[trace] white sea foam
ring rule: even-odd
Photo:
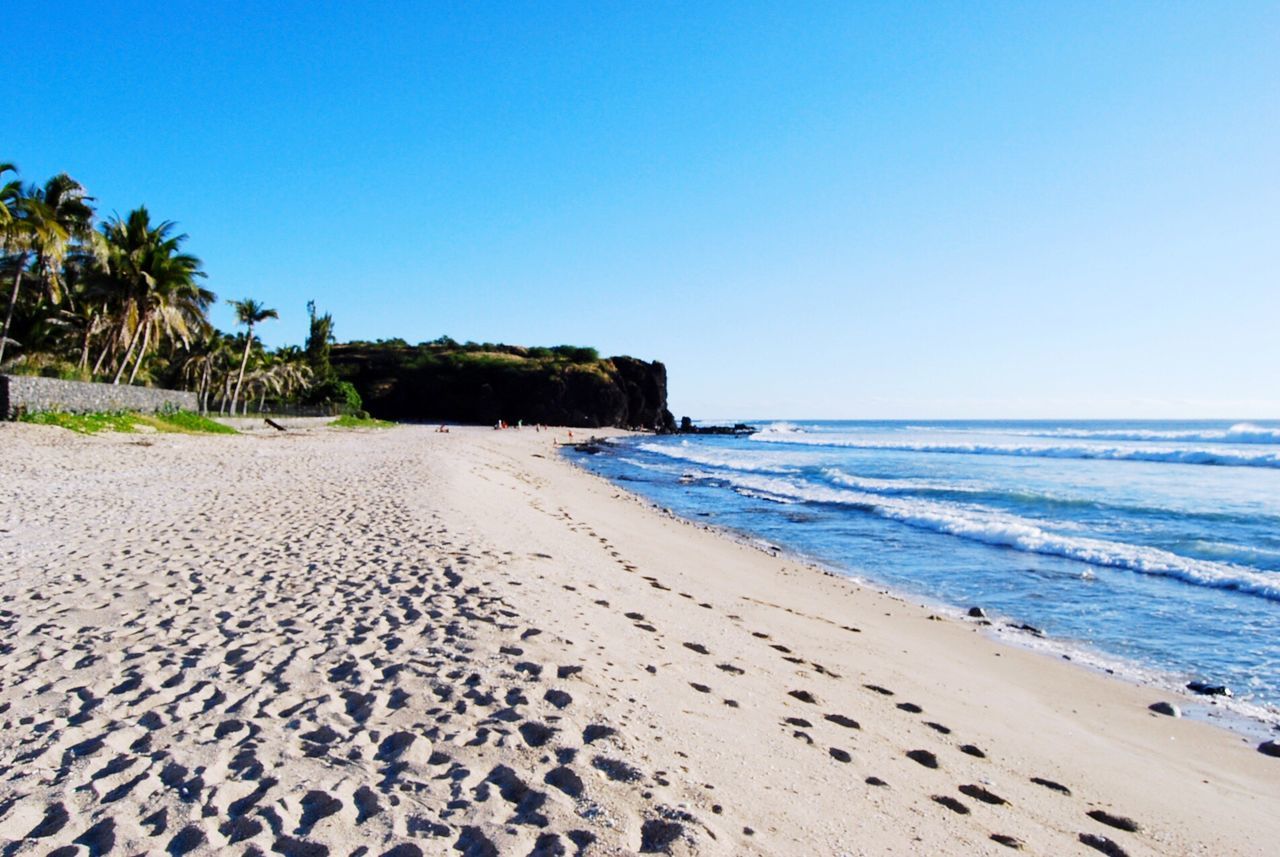
[[[764,432],[769,432],[781,434],[790,434],[805,433],[805,429],[792,423],[784,421],[777,421],[766,426],[761,430]]]
[[[1051,429],[1020,429],[1009,427],[955,428],[947,426],[932,426],[914,425],[905,427],[911,431],[967,434],[992,433],[1011,436],[1108,441],[1183,443],[1220,443],[1280,445],[1280,428],[1264,427],[1245,422],[1236,424],[1226,429],[1180,430],[1134,429],[1085,429],[1073,428]]]
[[[1176,578],[1195,585],[1246,592],[1280,602],[1280,574],[1253,570],[1233,564],[1188,558],[1157,548],[1052,532],[1043,525],[1012,515],[967,505],[893,497],[811,484],[800,484],[784,478],[733,474],[725,477],[737,489],[784,502],[808,501],[856,506],[890,520],[975,541],[1043,555],[1062,557],[1095,565]]]
[[[789,466],[784,457],[770,457],[748,452],[736,453],[732,450],[723,450],[711,447],[691,444],[685,441],[678,445],[666,443],[639,443],[636,448],[646,452],[681,461],[708,466],[751,472],[787,473],[794,472],[794,468]]]
[[[1083,445],[1064,446],[1056,445],[1029,445],[962,443],[944,444],[862,440],[845,436],[795,435],[761,432],[751,437],[756,442],[892,451],[947,454],[990,455],[1069,459],[1160,462],[1205,465],[1280,468],[1280,453],[1228,451],[1217,449]]]
[[[852,488],[877,493],[908,493],[922,491],[933,491],[957,493],[981,493],[991,490],[985,487],[966,486],[948,482],[911,478],[896,478],[892,479],[858,476],[833,468],[823,469],[823,475],[835,483]]]

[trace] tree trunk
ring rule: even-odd
[[[236,403],[239,399],[242,384],[246,365],[253,338],[253,326],[251,323],[248,327],[246,342],[235,388],[232,397],[232,414],[234,415]]]
[[[228,405],[231,401],[231,374],[229,371],[224,379],[222,399],[220,405],[220,414],[227,414]],[[234,410],[232,410],[229,416],[234,416]]]
[[[143,336],[142,344],[136,359],[128,381],[129,385],[133,384],[142,362],[147,354],[149,343],[150,325],[147,325]]]
[[[148,324],[149,320],[145,315],[140,321],[139,326],[134,332],[122,361],[116,372],[112,382],[113,385],[118,385],[121,377],[130,360],[143,328]]]
[[[97,325],[97,316],[95,315],[90,321],[86,328],[82,345],[81,355],[78,364],[78,369],[82,372],[87,369],[92,337]]]
[[[113,345],[115,344],[118,338],[117,332],[113,329],[108,336],[101,352],[94,366],[91,375],[96,377],[101,372],[106,358]]]
[[[12,288],[10,301],[3,328],[0,332],[0,363],[2,363],[14,313],[19,293],[21,281],[29,252],[24,252],[18,255],[17,265]]]
[[[208,401],[210,392],[211,378],[211,366],[210,362],[206,361],[201,375],[199,403],[200,403],[200,412],[203,416],[208,414]]]

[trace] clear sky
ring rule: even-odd
[[[57,2],[7,6],[0,159],[16,162],[29,182],[66,170],[85,184],[107,214],[146,204],[157,218],[177,220],[220,298],[256,297],[282,313],[260,330],[268,345],[303,342],[308,298],[334,315],[338,339],[464,340],[587,345],[667,363],[673,411],[698,417],[1280,417],[1280,3],[655,3]],[[225,302],[213,321],[232,327]]]

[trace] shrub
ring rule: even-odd
[[[360,410],[363,406],[362,400],[357,390],[351,382],[333,378],[312,387],[306,398],[306,404],[337,404],[343,411],[351,412]]]
[[[596,348],[565,345],[560,345],[550,349],[558,358],[577,363],[587,363],[599,361],[599,354]]]
[[[345,428],[386,428],[394,426],[394,423],[371,418],[367,412],[362,411],[341,416],[329,423],[330,427]]]

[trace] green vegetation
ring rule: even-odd
[[[395,423],[372,418],[365,414],[346,414],[329,423],[330,427],[343,428],[386,428],[393,427]]]
[[[121,412],[76,414],[60,412],[41,412],[21,415],[20,421],[29,423],[55,426],[84,434],[93,434],[103,431],[129,433],[138,431],[140,425],[155,431],[165,433],[204,434],[237,434],[235,430],[201,415],[188,412],[172,412],[152,414]]]
[[[411,421],[448,421],[491,425],[498,421],[581,426],[613,425],[671,431],[675,424],[666,408],[666,369],[659,363],[648,363],[627,357],[600,358],[596,349],[565,345],[548,348],[533,348],[492,343],[459,343],[447,336],[414,346],[398,340],[334,345],[330,357],[337,376],[354,384],[362,394],[365,408],[383,418]]]
[[[97,223],[94,198],[74,179],[62,173],[40,185],[20,183],[14,165],[0,162],[0,372],[114,384],[155,386],[194,391],[200,414],[244,415],[248,410],[283,415],[376,413],[391,418],[438,418],[491,423],[496,420],[601,425],[661,426],[665,418],[665,368],[655,374],[626,357],[603,360],[594,348],[568,345],[531,348],[492,343],[458,342],[447,336],[414,346],[402,339],[335,345],[333,317],[307,303],[310,325],[305,347],[263,348],[257,326],[279,314],[253,297],[232,302],[240,330],[231,334],[214,329],[207,316],[217,296],[205,286],[206,272],[173,221],[156,219],[144,205]],[[101,421],[88,417],[71,421],[88,432]]]
[[[268,319],[278,319],[278,312],[250,298],[239,301],[228,301],[235,309],[238,323],[247,326],[245,346],[241,360],[236,383],[231,399],[231,412],[235,414],[236,404],[239,399],[251,347],[254,340],[254,326],[259,323]]]
[[[55,426],[84,434],[94,434],[102,431],[129,432],[134,431],[134,415],[125,413],[98,413],[76,414],[57,412],[42,412],[31,414],[25,414],[19,417],[20,421],[37,424]]]
[[[176,411],[151,415],[136,415],[139,421],[149,424],[161,431],[169,432],[215,434],[237,434],[236,430],[201,414],[183,411]]]
[[[332,341],[332,317],[315,315],[314,305],[309,305],[313,324],[306,351],[292,345],[268,352],[255,336],[255,325],[278,314],[252,298],[233,302],[244,333],[230,334],[215,330],[206,314],[217,296],[201,284],[206,277],[201,259],[186,250],[187,238],[172,221],[156,221],[145,206],[97,224],[93,197],[73,178],[61,173],[41,185],[23,185],[13,164],[0,165],[0,372],[119,384],[141,384],[196,391],[202,412],[242,413],[247,409],[285,411],[307,404],[347,410],[360,408],[353,391],[341,389],[328,364],[328,346]]]

